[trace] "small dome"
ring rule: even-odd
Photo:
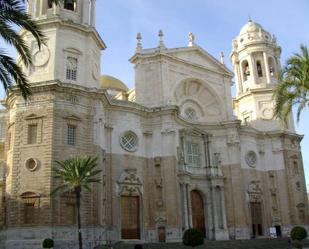
[[[108,75],[102,75],[100,79],[100,84],[101,88],[106,89],[119,91],[123,92],[127,92],[129,90],[128,88],[123,82],[116,78]]]
[[[259,24],[255,22],[254,22],[251,20],[249,20],[248,23],[245,24],[241,29],[239,35],[242,35],[246,33],[259,32],[260,30],[260,29],[264,31],[263,27]]]

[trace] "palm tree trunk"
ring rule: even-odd
[[[82,240],[81,223],[80,206],[81,193],[81,189],[80,187],[76,187],[75,190],[76,198],[77,214],[77,218],[78,232],[79,248],[79,249],[83,249]]]

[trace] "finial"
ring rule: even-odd
[[[192,47],[195,46],[195,37],[193,33],[191,32],[190,31],[188,37],[189,35],[189,40],[188,47]]]
[[[224,59],[224,54],[222,50],[220,53],[220,60],[222,64],[225,64]]]
[[[141,33],[137,33],[137,35],[136,40],[137,38],[137,43],[136,52],[141,52],[142,48],[142,43],[141,42],[142,38]]]
[[[159,39],[159,46],[160,48],[164,48],[165,47],[163,38],[164,36],[163,31],[160,29],[158,33]]]
[[[248,15],[248,22],[252,22],[251,16],[249,12]]]

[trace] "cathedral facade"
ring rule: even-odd
[[[50,195],[51,191],[61,183],[54,178],[52,169],[57,167],[56,160],[62,160],[79,155],[93,155],[98,157],[98,165],[102,172],[100,176],[102,183],[93,185],[92,192],[82,191],[82,230],[86,249],[112,241],[169,242],[181,241],[183,232],[192,226],[203,232],[206,239],[216,240],[245,239],[269,235],[270,228],[274,228],[278,236],[287,236],[294,225],[308,225],[308,204],[300,144],[302,136],[295,133],[292,117],[286,128],[282,128],[279,121],[273,118],[274,102],[272,95],[278,80],[281,50],[275,38],[260,25],[250,20],[232,42],[231,59],[234,67],[233,72],[226,67],[223,60],[219,61],[195,43],[194,35],[190,33],[188,45],[180,48],[167,48],[164,43],[163,31],[159,32],[158,47],[143,49],[141,35],[138,33],[136,51],[130,59],[135,68],[135,87],[130,89],[122,82],[114,77],[100,74],[100,54],[106,47],[95,27],[95,1],[65,0],[59,7],[47,1],[29,0],[29,12],[47,36],[41,50],[30,33],[21,31],[24,40],[29,44],[34,60],[33,66],[23,69],[31,82],[32,96],[26,103],[18,89],[13,89],[3,102],[5,109],[0,114],[1,152],[0,183],[0,248],[40,248],[44,238],[53,238],[56,244],[55,248],[76,248],[77,237],[75,200],[71,193],[62,193],[55,196]],[[232,99],[231,90],[233,76],[237,90],[236,97]]]

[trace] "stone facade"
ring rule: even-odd
[[[188,47],[169,49],[164,46],[163,33],[159,32],[159,46],[151,49],[142,49],[140,35],[135,53],[130,60],[135,66],[135,88],[127,93],[109,95],[102,87],[99,75],[100,51],[106,47],[94,27],[95,1],[73,1],[75,5],[49,6],[47,1],[29,1],[29,11],[46,32],[46,46],[39,51],[27,31],[21,33],[30,45],[36,62],[33,68],[23,68],[31,83],[33,95],[28,103],[23,100],[18,89],[13,89],[4,102],[6,109],[1,115],[1,124],[6,124],[7,131],[0,150],[3,163],[0,167],[0,248],[41,248],[42,239],[52,237],[56,243],[55,248],[76,248],[75,206],[74,197],[68,192],[51,197],[50,193],[60,183],[53,178],[52,168],[56,167],[55,161],[82,154],[98,156],[102,183],[94,185],[91,193],[82,191],[82,225],[86,248],[111,241],[128,240],[152,242],[164,241],[171,242],[180,241],[184,231],[190,227],[196,227],[204,232],[206,238],[215,240],[242,239],[269,235],[269,227],[276,227],[277,233],[287,237],[292,226],[297,224],[308,225],[308,207],[300,144],[302,137],[294,132],[292,118],[287,129],[281,129],[279,122],[270,118],[274,107],[271,98],[272,89],[278,82],[276,73],[279,69],[280,50],[275,40],[259,25],[251,21],[243,27],[239,35],[233,42],[232,60],[234,65],[238,92],[236,98],[232,100],[230,88],[232,84],[233,73],[194,42],[194,35],[190,34]],[[233,106],[238,116],[233,116]]]

